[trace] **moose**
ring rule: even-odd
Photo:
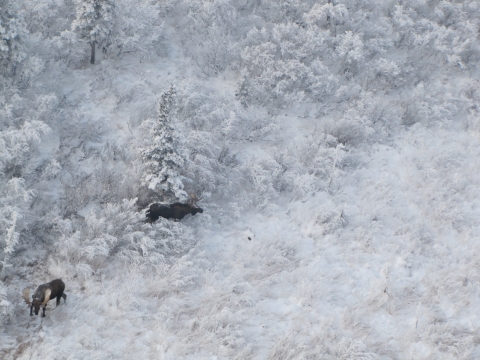
[[[57,298],[56,306],[60,305],[60,299],[63,298],[65,304],[67,296],[64,292],[65,286],[64,282],[60,279],[56,279],[48,283],[43,284],[38,287],[32,297],[32,301],[29,300],[30,294],[30,289],[26,287],[23,291],[23,296],[25,301],[30,307],[30,315],[33,316],[33,309],[35,309],[35,315],[38,315],[39,310],[42,305],[43,307],[43,313],[42,317],[45,317],[45,311],[48,301]]]
[[[161,204],[155,203],[150,206],[146,213],[147,221],[151,223],[157,221],[161,217],[168,219],[172,218],[176,220],[181,220],[188,214],[194,215],[198,213],[203,213],[203,209],[196,206],[196,202],[200,200],[196,196],[192,194],[191,196],[192,200],[186,204],[177,202],[169,205],[167,204]]]

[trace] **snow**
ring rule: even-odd
[[[81,56],[70,48],[69,63],[51,59],[43,52],[37,56],[45,60],[45,70],[32,75],[32,84],[16,87],[20,101],[5,89],[0,94],[0,113],[6,125],[0,125],[0,215],[0,258],[3,262],[11,232],[20,235],[0,286],[0,357],[7,359],[129,359],[474,359],[479,357],[479,273],[480,199],[478,103],[478,49],[468,27],[478,23],[478,10],[472,2],[466,10],[456,3],[431,4],[437,11],[424,10],[427,4],[411,1],[402,4],[315,4],[311,1],[259,4],[257,8],[228,1],[197,2],[185,0],[170,8],[168,1],[159,6],[163,24],[146,24],[163,36],[159,43],[131,38],[141,52],[119,56],[97,52],[97,62],[93,67],[83,50]],[[161,220],[152,225],[143,222],[145,207],[154,200],[140,185],[146,173],[140,155],[150,135],[144,121],[156,118],[159,96],[174,84],[180,107],[174,121],[186,162],[182,174],[186,192],[201,194],[204,213],[186,217],[180,222]],[[21,292],[60,277],[66,282],[67,304],[48,304],[46,318],[30,316]],[[18,165],[26,188],[36,196],[23,201],[4,186],[14,176],[10,164]],[[39,119],[52,129],[34,141],[20,135],[23,122]],[[33,54],[40,46],[41,23],[32,23],[26,49]],[[24,152],[10,146],[7,133],[17,136]],[[237,96],[244,78],[251,79],[245,94]],[[211,42],[211,35],[226,40],[222,47]],[[23,15],[35,20],[34,12],[23,9]],[[56,11],[73,11],[65,2]],[[370,18],[376,13],[383,18],[375,23]],[[12,209],[25,219],[17,222]],[[145,53],[155,43],[155,53]],[[321,14],[329,10],[331,21]]]

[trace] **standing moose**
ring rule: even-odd
[[[35,292],[32,297],[32,301],[29,300],[29,296],[30,292],[29,288],[24,288],[23,293],[24,299],[27,304],[30,305],[30,315],[33,316],[33,308],[35,308],[35,315],[38,315],[39,310],[42,305],[43,307],[43,313],[42,317],[45,317],[45,311],[48,301],[55,298],[57,299],[56,305],[58,306],[60,303],[60,298],[63,298],[65,303],[67,297],[64,293],[65,286],[64,282],[60,279],[56,279],[48,283],[40,285]]]
[[[156,221],[161,217],[168,219],[172,218],[176,220],[181,220],[188,214],[194,215],[198,213],[203,213],[203,209],[196,206],[196,202],[200,200],[196,196],[192,194],[191,197],[191,201],[187,204],[180,203],[168,204],[165,205],[156,203],[151,205],[150,206],[146,213],[147,221],[151,223]]]

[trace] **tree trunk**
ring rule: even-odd
[[[91,43],[90,41],[91,49],[91,58],[90,62],[91,64],[95,64],[95,49],[96,41],[92,41]]]

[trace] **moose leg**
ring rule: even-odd
[[[67,298],[66,294],[63,293],[61,296],[64,300],[64,303],[66,303],[66,298]]]
[[[45,314],[46,306],[47,306],[46,304],[43,308],[43,313],[42,317],[43,317],[47,316]]]
[[[30,308],[30,316],[33,316],[33,303]]]
[[[96,41],[92,41],[91,43],[90,41],[91,51],[91,58],[90,62],[92,65],[95,64],[95,49]]]
[[[59,296],[61,295],[57,296],[56,301],[56,308],[60,303],[61,296]]]

